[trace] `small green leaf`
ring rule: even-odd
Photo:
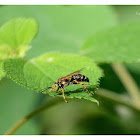
[[[3,59],[12,58],[16,57],[16,53],[15,52],[10,46],[6,45],[1,45],[0,48],[0,59],[2,60]]]
[[[140,22],[136,22],[138,23],[133,23],[129,24],[119,25],[115,27],[109,29],[103,32],[99,32],[87,40],[82,49],[81,53],[93,59],[98,62],[106,63],[121,62],[139,62],[140,60],[140,43],[139,39],[140,29]]]
[[[29,47],[28,44],[35,36],[37,32],[37,24],[35,20],[31,19],[22,18],[18,18],[10,21],[3,25],[0,29],[0,60],[2,61],[3,59],[12,58],[24,57],[28,49],[30,49],[30,45]],[[0,65],[0,77],[1,79],[4,75],[4,72],[2,72],[2,69]]]
[[[31,47],[29,46],[21,46],[14,50],[9,46],[7,45],[1,45],[0,48],[0,81],[5,75],[2,69],[1,65],[1,61],[5,59],[12,58],[24,57],[26,53],[26,51]]]
[[[86,57],[78,55],[66,54],[54,53],[50,53],[48,54],[47,54],[31,60],[32,61],[28,61],[21,59],[9,59],[4,61],[3,66],[5,72],[7,76],[11,77],[13,80],[22,85],[29,88],[39,91],[44,88],[52,86],[53,83],[56,82],[58,78],[65,76],[73,72],[82,68],[84,68],[82,72],[82,74],[87,76],[90,80],[90,84],[86,85],[87,89],[91,90],[90,94],[85,91],[83,91],[82,85],[75,85],[75,84],[65,87],[65,91],[66,97],[73,98],[73,97],[78,98],[82,98],[93,101],[98,103],[98,101],[92,97],[92,95],[99,83],[99,79],[103,76],[102,70],[90,59]],[[45,90],[43,93],[49,94],[49,95],[53,96],[57,95],[58,96],[62,96],[60,92],[59,94],[53,91],[48,93]]]
[[[26,53],[31,47],[27,45],[22,45],[24,46],[19,46],[16,50],[18,58],[19,57],[23,57],[27,54]]]
[[[10,21],[3,25],[0,29],[0,44],[6,44],[10,46],[14,49],[15,49],[20,46],[22,45],[26,45],[30,43],[35,36],[37,32],[37,24],[35,20],[33,19],[19,18],[15,18],[17,19],[14,19]]]
[[[117,24],[117,15],[115,10],[112,6],[102,5],[87,5],[65,6],[61,6],[55,5],[51,6],[49,5],[39,6],[27,5],[15,6],[11,5],[13,6],[5,6],[2,8],[0,8],[0,13],[5,13],[0,16],[1,20],[0,21],[6,21],[10,16],[10,18],[22,16],[25,17],[33,17],[38,21],[39,25],[39,33],[37,37],[32,43],[33,47],[31,51],[30,49],[28,55],[28,58],[32,58],[40,55],[45,52],[60,51],[58,52],[69,53],[79,53],[81,45],[82,45],[85,40],[86,39],[98,31],[102,31],[104,29],[109,28]]]

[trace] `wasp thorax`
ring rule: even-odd
[[[54,83],[52,86],[52,88],[55,92],[58,91],[59,87],[57,83]]]

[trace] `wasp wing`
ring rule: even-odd
[[[65,76],[58,79],[58,81],[62,81],[68,78],[73,77],[71,76],[77,74],[82,73],[80,72],[84,69],[79,69],[81,70],[78,70],[70,74]]]

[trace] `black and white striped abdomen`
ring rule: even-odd
[[[83,82],[81,81],[85,82],[89,82],[89,78],[81,74],[75,74],[77,75],[73,75],[71,79],[71,83],[73,80],[77,80],[79,82]]]

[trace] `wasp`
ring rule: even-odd
[[[88,92],[89,92],[86,87],[85,85],[87,85],[90,83],[86,84],[82,83],[83,82],[89,82],[89,78],[81,74],[80,74],[83,69],[79,69],[81,70],[78,70],[70,74],[60,78],[54,83],[53,83],[52,87],[48,87],[40,91],[44,91],[50,88],[52,88],[48,91],[45,92],[49,92],[53,90],[57,93],[59,90],[60,88],[65,102],[68,103],[65,97],[64,91],[65,89],[64,87],[74,84],[80,84],[84,87],[82,88],[87,91]]]

